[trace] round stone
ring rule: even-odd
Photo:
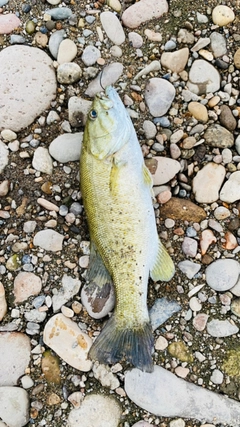
[[[193,62],[189,74],[189,79],[187,85],[190,91],[198,95],[205,94],[211,92],[213,93],[220,89],[220,74],[213,65],[202,59],[198,59]]]
[[[146,86],[145,93],[145,97],[146,103],[149,109],[151,114],[155,117],[163,116],[168,111],[175,96],[175,89],[173,85],[165,79],[161,78],[151,78]]]
[[[56,97],[56,78],[51,59],[47,54],[38,48],[21,45],[15,45],[3,49],[0,53],[0,103],[1,107],[0,124],[0,129],[7,128],[16,131],[23,129],[33,122],[36,117],[42,114],[42,112],[49,108],[51,102]]]
[[[213,289],[217,291],[221,291],[222,292],[231,289],[237,282],[239,276],[240,270],[238,261],[231,259],[225,258],[227,259],[219,259],[210,264],[206,269],[206,281],[209,286]]]
[[[71,84],[78,81],[80,78],[82,74],[81,68],[78,64],[70,62],[66,62],[58,66],[57,73],[57,79],[59,83],[64,84]]]
[[[193,101],[189,103],[188,108],[189,112],[198,120],[203,122],[207,122],[208,118],[208,113],[206,107],[202,104],[198,102]]]
[[[225,26],[232,22],[235,18],[235,15],[232,9],[229,7],[225,5],[219,5],[215,7],[212,12],[212,17],[213,23],[219,26]]]
[[[20,26],[21,22],[19,18],[13,13],[10,13],[6,14],[0,14],[0,34],[7,34],[11,33],[15,29]],[[1,60],[0,62],[1,64]]]

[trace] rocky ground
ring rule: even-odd
[[[239,342],[240,292],[239,269],[240,231],[240,113],[239,90],[240,46],[239,1],[219,1],[146,0],[120,2],[116,0],[91,2],[50,0],[23,3],[16,0],[0,0],[0,316],[0,427],[38,426],[99,427],[181,427],[240,426],[240,349]],[[149,283],[148,305],[155,336],[154,372],[149,374],[133,369],[123,361],[110,367],[87,360],[87,354],[92,342],[102,328],[104,320],[94,320],[80,299],[89,258],[89,235],[79,187],[79,156],[86,117],[93,95],[111,83],[118,91],[133,121],[147,166],[153,175],[156,219],[161,239],[171,255],[176,266],[175,277],[168,283]]]

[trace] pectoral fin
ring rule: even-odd
[[[99,319],[105,316],[113,309],[115,302],[114,290],[111,277],[103,262],[101,257],[97,251],[94,243],[91,241],[91,248],[89,266],[88,272],[86,277],[87,281],[83,287],[81,293],[81,299],[83,304],[91,317]]]
[[[152,188],[153,183],[152,176],[149,170],[145,165],[144,163],[142,167],[143,177],[144,183],[148,186],[150,187],[148,188]]]
[[[157,255],[154,263],[150,271],[150,275],[153,281],[170,281],[173,276],[175,272],[175,268],[172,259],[163,245],[159,239],[158,250]]]

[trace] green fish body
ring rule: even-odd
[[[140,146],[130,118],[115,89],[110,86],[106,88],[104,95],[96,95],[86,124],[80,161],[80,185],[90,233],[91,249],[88,277],[89,284],[98,282],[98,286],[103,288],[113,282],[116,300],[115,311],[91,347],[89,355],[92,359],[104,363],[115,363],[124,358],[135,366],[147,372],[152,372],[153,364],[151,355],[153,350],[153,336],[147,306],[147,291],[149,274],[154,281],[160,280],[169,281],[174,273],[174,266],[170,257],[160,241],[157,232],[152,201],[152,178],[144,163]]]

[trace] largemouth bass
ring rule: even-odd
[[[158,236],[152,202],[152,177],[144,163],[142,152],[131,120],[122,102],[115,89],[110,86],[105,89],[105,93],[96,95],[85,128],[80,163],[80,185],[90,233],[91,249],[88,276],[90,281],[89,286],[99,280],[99,287],[103,287],[113,281],[116,298],[116,303],[114,312],[93,344],[89,353],[90,358],[106,364],[124,359],[144,371],[151,372],[153,368],[152,356],[153,346],[153,335],[147,307],[147,291],[149,274],[154,281],[169,281],[174,273],[174,265],[166,250],[161,243]]]

